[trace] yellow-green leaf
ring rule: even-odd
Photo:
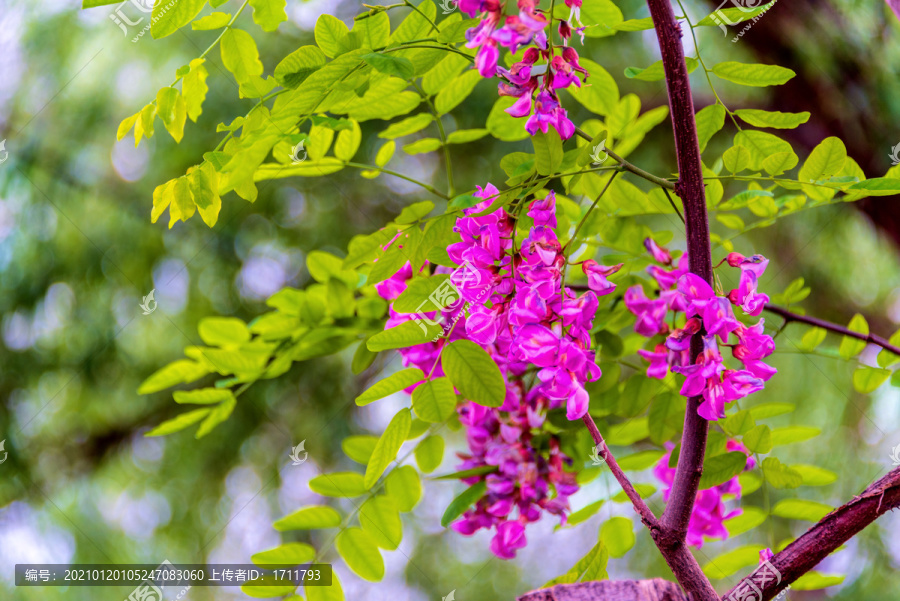
[[[716,64],[711,71],[720,78],[742,85],[759,87],[784,84],[797,74],[790,69],[776,65],[748,64],[731,61]]]
[[[411,425],[411,417],[409,409],[403,408],[394,416],[377,443],[367,466],[363,485],[368,489],[375,484],[387,468],[395,459],[398,451],[405,440]]]

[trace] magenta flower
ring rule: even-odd
[[[557,228],[556,207],[556,201],[555,192],[551,191],[544,199],[536,199],[531,203],[527,215],[532,218],[535,226],[546,226],[552,229]]]
[[[561,107],[559,101],[551,92],[544,90],[539,92],[534,102],[534,113],[526,123],[526,129],[532,136],[539,130],[546,134],[550,126],[555,128],[563,140],[567,140],[574,134],[575,126],[567,117],[567,111]]]
[[[585,260],[582,264],[582,269],[588,278],[588,287],[600,296],[603,296],[612,293],[615,289],[615,285],[607,280],[607,277],[619,271],[624,264],[620,264],[607,267],[599,264],[593,260]]]
[[[635,285],[626,291],[624,297],[625,306],[637,317],[634,328],[635,332],[649,338],[663,331],[667,327],[664,321],[667,309],[665,301],[659,299],[650,301],[645,295],[643,289],[640,285]]]
[[[668,360],[669,351],[662,345],[657,345],[653,352],[642,349],[638,349],[638,354],[651,363],[647,370],[647,376],[653,378],[664,379],[668,372],[669,365]]]
[[[672,261],[672,258],[668,250],[659,246],[652,238],[649,237],[644,240],[644,245],[648,252],[652,256],[654,260],[665,265],[671,265]]]

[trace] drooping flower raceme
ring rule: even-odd
[[[588,410],[589,397],[584,385],[602,376],[588,336],[601,296],[612,293],[616,286],[607,279],[622,266],[605,267],[591,260],[581,263],[590,289],[579,296],[562,283],[567,262],[556,232],[556,198],[552,192],[529,203],[527,214],[534,223],[517,249],[515,217],[502,208],[483,215],[499,192],[490,183],[474,195],[482,200],[455,222],[460,241],[448,246],[447,253],[460,269],[436,268],[435,273],[448,273],[460,300],[445,309],[424,314],[398,314],[391,305],[387,328],[417,318],[443,326],[448,338],[400,349],[404,365],[438,376],[442,375],[440,352],[449,341],[464,338],[479,344],[497,364],[506,383],[506,399],[500,408],[487,408],[468,401],[458,408],[460,420],[466,429],[469,452],[461,456],[460,470],[486,467],[489,473],[464,479],[468,484],[485,483],[485,495],[452,526],[458,532],[469,535],[482,528],[495,530],[490,549],[499,557],[510,558],[526,543],[525,525],[538,520],[545,511],[565,521],[569,508],[568,497],[578,489],[574,472],[566,469],[572,462],[559,449],[559,438],[544,428],[547,411],[564,406],[569,420],[580,419]],[[378,292],[387,300],[395,300],[405,289],[413,274],[409,263],[389,279],[377,285]],[[532,443],[538,434],[542,442],[538,447]]]
[[[547,133],[552,126],[565,141],[575,133],[575,127],[560,102],[557,90],[571,86],[580,87],[589,74],[579,63],[578,53],[567,44],[573,33],[571,22],[580,25],[574,31],[583,37],[584,28],[580,20],[581,0],[564,0],[570,10],[569,20],[559,20],[558,32],[562,45],[555,44],[545,31],[550,22],[550,18],[538,8],[536,0],[518,0],[519,15],[503,17],[505,3],[495,0],[460,0],[460,10],[471,17],[481,14],[482,18],[479,24],[467,32],[467,48],[478,48],[474,64],[483,77],[493,77],[499,74],[503,80],[499,85],[499,95],[518,98],[506,112],[515,117],[528,117],[525,127],[532,136],[538,131]],[[521,60],[513,64],[508,70],[498,66],[500,46],[515,54],[520,48],[528,46]]]
[[[738,508],[729,511],[725,504],[726,497],[730,496],[739,499],[742,491],[738,477],[734,476],[731,480],[717,486],[698,491],[688,526],[686,541],[690,546],[703,547],[704,537],[714,539],[726,539],[729,535],[723,521],[742,514],[742,510]],[[666,443],[667,452],[658,462],[654,469],[654,474],[664,485],[663,493],[664,499],[668,501],[674,481],[676,468],[669,466],[672,451],[675,446],[671,443]],[[726,451],[740,451],[747,455],[744,470],[754,469],[756,463],[746,448],[739,441],[729,440],[726,444]]]
[[[664,336],[664,341],[656,345],[652,351],[640,350],[639,354],[650,363],[647,376],[662,379],[671,371],[685,376],[680,394],[689,397],[702,396],[704,400],[698,408],[699,415],[712,422],[724,417],[726,404],[761,390],[777,370],[762,361],[774,352],[774,340],[764,333],[764,320],[760,319],[754,326],[746,326],[736,318],[732,306],[738,306],[749,316],[759,315],[769,298],[757,291],[758,280],[769,262],[759,254],[748,258],[736,253],[728,255],[727,264],[741,269],[740,286],[725,296],[717,295],[711,286],[701,278],[687,271],[686,255],[682,255],[675,267],[670,253],[649,239],[644,243],[652,257],[664,266],[652,265],[647,269],[660,288],[654,298],[648,298],[640,284],[628,289],[624,296],[625,306],[636,316],[635,331],[649,338]],[[694,362],[690,361],[690,340],[697,332],[702,332],[703,349]],[[727,368],[719,346],[730,347],[734,358],[742,364],[742,369]],[[681,327],[669,326],[668,319],[677,324],[684,313]]]

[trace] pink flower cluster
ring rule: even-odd
[[[484,477],[487,493],[451,527],[459,533],[470,536],[481,528],[497,530],[490,544],[491,551],[500,558],[509,559],[526,544],[525,525],[540,519],[542,511],[559,516],[564,523],[569,508],[568,497],[578,490],[574,473],[563,468],[572,461],[559,451],[559,442],[556,436],[549,436],[548,450],[537,450],[533,443],[533,433],[541,431],[550,401],[536,390],[526,391],[522,382],[513,382],[509,388],[518,406],[507,411],[498,411],[469,402],[460,408],[460,420],[465,426],[470,453],[460,457],[464,460],[460,470],[489,466],[497,468],[496,472],[463,480],[473,485]],[[551,496],[550,484],[556,492]],[[511,515],[515,509],[517,517]]]
[[[459,267],[449,275],[460,300],[446,309],[423,316],[450,331],[450,340],[465,338],[479,344],[493,358],[507,382],[504,405],[493,410],[468,401],[459,408],[461,422],[466,426],[469,450],[460,469],[495,467],[496,472],[464,480],[471,484],[484,478],[488,493],[452,527],[466,535],[483,528],[497,530],[490,549],[501,558],[510,558],[525,542],[524,525],[539,519],[542,509],[565,520],[569,495],[577,490],[573,474],[562,469],[569,460],[559,451],[556,435],[549,435],[548,450],[537,450],[532,444],[533,433],[542,432],[547,411],[565,405],[568,419],[579,419],[588,411],[589,397],[583,385],[602,376],[590,346],[590,329],[599,304],[598,297],[612,293],[616,286],[606,279],[622,266],[604,267],[592,260],[580,263],[590,289],[579,297],[562,283],[566,260],[556,233],[556,199],[553,193],[531,202],[526,215],[534,222],[520,248],[516,248],[516,219],[502,208],[481,216],[499,193],[490,183],[474,195],[483,200],[465,211],[454,226],[461,239],[447,248],[449,256]],[[404,363],[441,376],[440,352],[446,342],[441,340],[399,350]],[[395,275],[375,287],[388,300],[396,299],[405,289],[413,271],[408,264]],[[422,316],[398,313],[391,307],[387,328]],[[452,271],[438,267],[436,273]]]
[[[526,123],[526,130],[533,135],[539,130],[547,134],[549,126],[554,127],[562,139],[569,139],[576,129],[561,104],[556,90],[573,85],[580,88],[579,72],[586,80],[588,72],[580,66],[578,53],[567,45],[573,31],[568,21],[559,21],[559,34],[563,41],[560,54],[555,53],[556,48],[544,30],[549,22],[534,0],[518,0],[519,14],[503,18],[504,4],[497,0],[459,0],[460,10],[472,17],[479,13],[484,13],[481,23],[467,32],[467,48],[478,48],[474,64],[483,77],[492,77],[499,73],[506,80],[499,84],[499,95],[519,98],[506,112],[515,117],[531,116]],[[522,60],[512,65],[509,70],[498,67],[499,51],[498,46],[504,46],[512,53],[533,43],[524,53]],[[571,10],[569,21],[580,21],[581,0],[564,0]],[[535,65],[539,59],[546,61],[544,65]],[[583,26],[575,30],[583,36]]]
[[[741,269],[740,285],[726,296],[718,296],[707,282],[688,271],[686,255],[682,255],[675,267],[670,253],[648,238],[644,243],[653,259],[671,269],[652,264],[647,270],[660,287],[656,298],[648,298],[640,284],[627,290],[624,296],[625,306],[636,316],[635,331],[645,337],[665,336],[665,340],[650,351],[640,349],[639,354],[649,362],[648,376],[663,379],[669,370],[686,376],[680,394],[689,397],[702,395],[704,400],[698,408],[699,415],[708,420],[714,421],[725,416],[725,404],[761,390],[777,370],[762,361],[774,351],[774,340],[764,333],[764,320],[760,319],[754,326],[746,326],[736,319],[731,305],[740,306],[747,315],[758,316],[769,297],[757,292],[757,284],[769,261],[760,255],[746,257],[734,252],[728,255],[727,264]],[[692,336],[702,331],[704,348],[693,365],[690,361],[690,343]],[[732,356],[743,364],[743,369],[728,369],[719,350],[720,344],[731,348]],[[681,327],[670,327],[666,319],[671,312],[673,324],[677,322],[679,313],[684,313],[685,318]],[[732,335],[735,341],[729,344]]]
[[[742,513],[741,508],[727,511],[724,501],[724,495],[731,495],[739,499],[742,491],[737,475],[736,476],[727,482],[711,488],[698,491],[688,526],[686,541],[690,546],[702,547],[705,537],[715,539],[727,539],[729,534],[723,522]],[[674,481],[676,468],[669,466],[671,454],[674,447],[673,443],[666,443],[668,452],[662,457],[654,469],[654,475],[666,485],[663,491],[664,499],[668,501]],[[745,470],[753,469],[756,463],[742,443],[730,439],[726,444],[726,451],[740,451],[747,455]]]

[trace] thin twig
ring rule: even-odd
[[[781,316],[785,321],[784,325],[794,322],[807,324],[849,337],[864,341],[878,346],[890,352],[900,356],[900,348],[882,337],[874,334],[866,334],[853,331],[843,326],[817,318],[797,314],[785,308],[770,304],[766,304],[763,310]]]
[[[660,528],[657,518],[642,499],[620,467],[609,449],[590,414],[586,413],[582,418],[590,433],[604,461],[609,467],[611,472],[626,494],[645,525],[652,531]]]
[[[621,167],[628,171],[660,186],[672,190],[676,189],[674,183],[664,178],[659,177],[639,168],[626,160],[608,148],[604,149],[608,156],[620,163]],[[575,132],[577,135],[589,142],[593,139],[584,131],[576,127]]]

